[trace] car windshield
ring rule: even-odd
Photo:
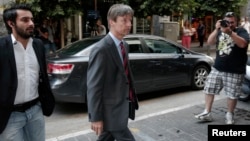
[[[84,40],[77,41],[64,47],[64,48],[58,50],[57,53],[58,54],[69,55],[73,55],[79,52],[93,44],[99,41],[102,38],[88,38],[86,39],[82,39]]]

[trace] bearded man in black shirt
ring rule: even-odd
[[[216,57],[215,62],[212,68],[212,70],[207,78],[206,84],[204,88],[205,96],[205,109],[202,113],[195,115],[195,119],[196,118],[203,121],[211,121],[213,120],[211,112],[212,106],[214,99],[214,95],[218,95],[224,88],[224,93],[227,97],[227,108],[228,106],[227,112],[225,116],[225,120],[226,124],[234,124],[234,111],[237,104],[237,99],[241,92],[241,87],[246,70],[247,54],[248,45],[249,41],[249,36],[246,30],[240,27],[236,27],[237,23],[236,15],[232,12],[227,12],[225,15],[223,20],[219,20],[216,22],[215,29],[208,38],[207,42],[210,46],[216,44]]]

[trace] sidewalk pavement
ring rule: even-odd
[[[204,110],[204,103],[197,104],[175,108],[173,109],[169,109],[160,113],[150,115],[146,117],[139,117],[134,120],[129,122],[129,127],[136,140],[137,141],[208,141],[208,125],[224,125],[225,123],[224,119],[227,109],[226,102],[226,98],[220,98],[222,99],[215,100],[212,111],[212,115],[214,120],[211,122],[201,122],[194,118],[194,115]],[[245,102],[239,101],[235,110],[235,114],[234,116],[236,125],[250,125],[250,102]],[[45,141],[96,141],[97,136],[90,130],[63,136],[51,139]]]
[[[226,98],[222,98],[214,101],[212,112],[212,114],[214,121],[210,122],[201,122],[194,118],[194,115],[204,110],[204,103],[195,104],[176,108],[172,109],[168,109],[159,113],[151,113],[153,114],[146,117],[138,117],[133,121],[129,121],[129,127],[136,140],[137,141],[208,141],[208,125],[224,125],[225,123],[224,119],[226,111],[227,111]],[[236,108],[234,117],[236,125],[250,125],[250,102],[245,102],[239,101]],[[45,141],[96,141],[97,137],[91,130],[86,130],[88,131],[83,131],[73,134],[64,135],[56,138],[48,139]],[[194,42],[196,43],[192,43],[191,50],[203,53],[208,53],[205,45],[203,48],[198,48],[198,43]],[[215,48],[209,48],[211,52],[209,53],[214,54]]]
[[[201,53],[203,53],[210,56],[214,58],[215,57],[215,53],[216,49],[215,46],[208,46],[206,42],[204,42],[204,46],[203,47],[199,47],[199,42],[195,41],[190,43],[192,44],[191,45],[190,50],[195,51]],[[177,42],[181,44],[181,41],[179,41]]]
[[[210,46],[206,44],[208,43],[204,42],[204,46],[203,47],[199,47],[199,42],[195,41],[190,43],[192,44],[191,45],[190,50],[201,53],[203,53],[214,58],[215,58],[216,54],[216,48],[214,44],[214,46]],[[249,57],[250,55],[250,43],[248,49],[247,55],[248,54]],[[181,40],[176,41],[180,44],[181,44]]]

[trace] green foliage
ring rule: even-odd
[[[53,19],[58,20],[62,18],[67,18],[75,14],[82,14],[82,10],[81,1],[83,0],[16,0],[16,3],[28,3],[32,4],[32,8],[34,16],[37,18],[43,18],[48,17]]]
[[[75,14],[81,14],[82,6],[81,8],[80,0],[66,0],[58,2],[58,0],[47,0],[40,3],[43,5],[44,5],[44,15],[48,16],[49,17],[54,17],[55,19],[66,18],[71,16]],[[54,4],[51,4],[52,3]]]
[[[208,14],[211,14],[215,16],[222,16],[225,12],[229,11],[233,11],[237,13],[239,13],[239,8],[245,4],[246,4],[248,0],[124,0],[122,1],[127,1],[129,5],[131,5],[134,10],[135,8],[135,15],[139,17],[143,17],[154,14],[161,15],[170,15],[174,13],[189,13],[193,15],[194,16],[202,17]]]
[[[128,0],[130,5],[135,9],[136,9],[135,14],[135,15],[140,16],[145,16],[154,14],[161,15],[171,15],[176,12],[177,13],[186,13],[195,12],[195,8],[200,5],[193,0],[153,0]]]
[[[240,7],[245,6],[243,5],[247,4],[248,0],[214,0],[195,0],[200,4],[199,8],[198,6],[195,13],[198,14],[195,16],[199,16],[201,17],[208,14],[215,15],[213,16],[219,17],[223,16],[223,14],[229,11],[232,11],[238,14],[239,16],[240,12]]]
[[[118,4],[119,3],[129,4],[128,0],[118,0]]]
[[[248,0],[116,0],[116,2],[121,3],[129,4],[135,11],[135,16],[140,17],[144,17],[155,14],[160,15],[171,15],[175,13],[185,13],[191,14],[196,17],[202,17],[209,14],[219,17],[223,15],[226,11],[233,11],[239,14],[239,8],[247,3]],[[66,18],[75,14],[78,13],[82,14],[82,10],[81,2],[84,1],[86,4],[86,1],[87,0],[16,0],[17,3],[32,3],[32,8],[36,17],[50,17],[56,19]],[[94,0],[88,0],[87,2],[90,3]]]

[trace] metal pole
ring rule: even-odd
[[[95,11],[97,11],[97,0],[94,0]]]

